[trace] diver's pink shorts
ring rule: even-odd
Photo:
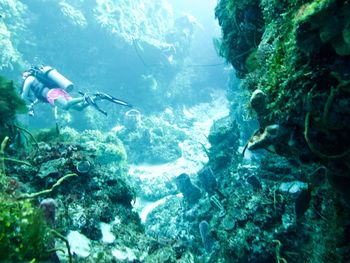
[[[64,97],[67,101],[70,101],[72,98],[65,90],[57,88],[53,89],[50,89],[47,94],[47,101],[52,105],[54,105],[54,101],[60,97]]]

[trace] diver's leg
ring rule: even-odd
[[[70,107],[73,109],[80,111],[86,108],[86,107],[92,105],[88,102],[89,100],[89,99],[93,101],[91,102],[95,102],[100,100],[103,99],[99,97],[95,95],[96,96],[90,97],[89,96],[85,94],[83,98],[83,102],[75,104],[75,102],[73,106]]]
[[[86,100],[86,96],[81,97],[77,98],[74,98],[70,100],[65,100],[67,99],[61,96],[54,101],[54,105],[62,109],[66,110],[73,109],[79,111],[83,110],[84,109],[88,106],[90,105]],[[93,96],[92,99],[93,101],[97,101],[103,99],[97,96]]]
[[[95,102],[100,100],[103,99],[98,96],[89,97],[89,96],[85,94],[83,98],[83,102],[75,104],[71,106],[72,109],[80,111],[86,108],[86,107],[92,105],[88,102],[89,100],[89,99],[93,101],[91,102]]]
[[[68,101],[63,97],[59,97],[54,101],[54,105],[64,110],[69,110],[70,108],[78,110],[80,110],[84,109],[88,105],[85,101],[84,97],[74,98]]]
[[[71,106],[70,108],[78,111],[81,111],[90,105],[84,101],[82,102],[80,102],[76,104]]]

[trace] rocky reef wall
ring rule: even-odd
[[[262,131],[270,125],[277,124],[282,128],[278,130],[284,137],[276,147],[277,153],[289,155],[293,151],[301,159],[319,159],[326,160],[342,159],[348,162],[350,142],[347,135],[349,131],[349,59],[349,44],[347,39],[349,24],[349,20],[345,14],[349,12],[349,3],[345,1],[288,1],[284,2],[258,1],[220,1],[216,10],[216,15],[220,22],[223,34],[222,42],[220,47],[221,53],[235,68],[242,81],[242,86],[252,92],[251,105],[256,112]],[[293,143],[289,140],[293,135]],[[349,166],[343,168],[349,170]]]
[[[319,1],[270,1],[220,0],[216,8],[216,15],[222,29],[222,37],[219,47],[220,52],[235,69],[241,81],[241,87],[250,93],[250,107],[260,126],[247,142],[246,148],[253,151],[265,149],[273,153],[271,157],[277,154],[289,160],[292,170],[299,168],[305,175],[293,178],[307,183],[309,187],[307,192],[298,199],[292,212],[297,217],[295,228],[279,234],[273,238],[276,262],[344,262],[348,260],[346,247],[349,243],[348,234],[348,190],[350,183],[350,143],[349,139],[350,123],[349,105],[350,71],[349,13],[350,5],[348,1],[327,0]],[[239,243],[231,244],[230,250],[243,261],[252,262],[271,262],[268,257],[259,261],[250,257],[252,252],[242,254]],[[276,167],[270,171],[276,174],[276,178],[268,178],[276,183],[269,188],[279,187],[276,193],[281,193],[284,198],[281,187],[286,177],[279,177],[280,171]],[[249,182],[254,188],[259,189],[258,179],[268,184],[264,166],[255,179],[249,177]],[[286,228],[286,213],[273,224],[275,228],[280,222]],[[243,234],[252,228],[244,224],[240,228]],[[321,242],[317,241],[321,232],[328,236]],[[308,252],[297,248],[296,244],[307,247]],[[283,199],[285,210],[289,199]],[[293,256],[294,252],[301,257],[297,259]],[[232,166],[222,171],[232,171]],[[305,211],[298,217],[299,209]],[[266,165],[275,161],[269,160]],[[321,207],[329,207],[327,211]],[[287,177],[293,177],[290,172]],[[275,195],[274,202],[278,202]]]

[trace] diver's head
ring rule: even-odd
[[[22,75],[22,79],[26,79],[31,73],[29,71],[25,71]]]

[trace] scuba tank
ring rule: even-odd
[[[59,88],[66,90],[68,92],[70,92],[73,88],[74,87],[73,83],[66,78],[55,69],[49,66],[41,66],[39,67],[34,67],[30,68],[29,72],[41,82],[45,84],[47,87],[52,88],[56,87]]]
[[[48,81],[49,81],[56,84],[59,88],[66,90],[68,92],[70,92],[73,88],[73,83],[66,78],[62,75],[55,69],[49,66],[43,66],[39,68],[39,69]]]

